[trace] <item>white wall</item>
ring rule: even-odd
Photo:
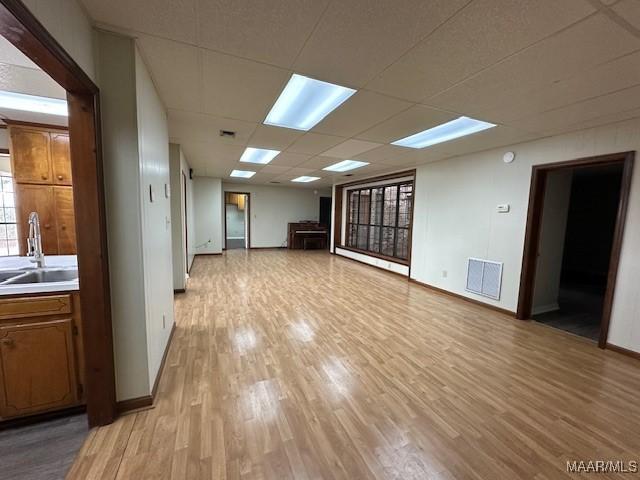
[[[171,207],[167,188],[170,184],[169,169],[169,142],[167,117],[165,108],[155,88],[148,70],[137,48],[135,48],[135,66],[140,176],[143,212],[142,235],[145,289],[149,384],[153,385],[157,376],[174,321],[173,308],[173,275],[172,262],[166,260],[172,258],[171,232]]]
[[[276,186],[270,186],[228,183],[224,182],[222,186],[224,191],[250,193],[250,240],[252,248],[265,248],[286,246],[287,236],[287,223],[305,220],[319,221],[319,202],[320,196],[330,196],[330,189],[319,189],[315,194],[313,189]]]
[[[552,311],[559,309],[558,299],[562,269],[562,264],[564,249],[564,244],[571,193],[571,188],[573,172],[569,170],[561,170],[548,173],[545,191],[543,213],[541,223],[540,240],[538,252],[533,300],[533,315]]]
[[[195,177],[193,181],[194,201],[195,245],[195,254],[218,254],[222,252],[223,242],[222,223],[223,225],[223,202],[222,183],[221,179],[206,177]]]
[[[22,0],[34,15],[45,27],[50,33],[85,72],[91,78],[95,80],[95,76],[93,41],[93,34],[90,20],[83,8],[76,0]]]
[[[172,285],[172,265],[165,260],[171,256],[170,213],[169,199],[164,196],[164,184],[169,182],[169,165],[167,123],[165,111],[132,39],[99,30],[96,34],[96,55],[97,78],[100,89],[103,137],[103,158],[105,179],[111,289],[111,301],[114,341],[117,399],[121,400],[149,395],[173,324]],[[154,198],[151,203],[149,185],[153,186]]]
[[[147,340],[145,319],[144,280],[142,257],[142,211],[137,124],[135,61],[133,39],[99,31],[96,35],[97,55],[96,63],[98,80],[101,91],[101,107],[103,142],[103,151],[111,292],[111,305],[113,326],[117,398],[121,400],[148,395],[151,387],[148,378]]]
[[[193,260],[194,252],[194,245],[193,192],[193,182],[189,177],[189,165],[180,146],[176,144],[170,144],[169,148],[170,156],[171,200],[172,235],[173,281],[173,286],[175,290],[186,289],[186,273]],[[185,197],[183,179],[183,173],[186,180],[186,219],[185,216]],[[185,224],[187,229],[187,234],[185,240]]]
[[[417,167],[411,274],[416,280],[513,311],[517,304],[532,165],[561,161],[608,153],[640,149],[640,119],[620,123],[454,158]],[[640,168],[636,167],[633,174],[632,187],[609,334],[609,343],[640,352],[640,296],[636,293],[640,280]],[[468,257],[477,257],[504,262],[502,298],[496,301],[464,291],[466,261]],[[513,150],[517,155],[514,164],[502,163],[503,152]],[[507,214],[497,213],[496,205],[509,203],[512,210]]]

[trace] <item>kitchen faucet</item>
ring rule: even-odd
[[[27,256],[30,257],[30,261],[36,264],[38,268],[43,268],[45,265],[45,257],[42,249],[41,232],[38,213],[36,212],[31,212],[28,219],[29,229],[29,236],[27,239]]]

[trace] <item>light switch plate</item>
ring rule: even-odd
[[[497,206],[497,212],[500,213],[508,213],[510,210],[510,205],[508,204],[501,204]]]

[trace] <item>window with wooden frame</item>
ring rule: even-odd
[[[411,221],[413,202],[413,181],[406,181],[398,183],[348,190],[347,210],[346,246],[355,249],[405,261],[409,259],[411,231]]]
[[[14,192],[12,175],[8,172],[0,171],[0,256],[17,256],[19,252]]]

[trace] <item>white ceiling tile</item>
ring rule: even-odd
[[[613,6],[612,9],[619,15],[634,26],[635,28],[640,29],[640,2],[637,0],[623,0]]]
[[[322,153],[324,156],[333,157],[339,159],[348,159],[354,156],[380,146],[379,143],[372,142],[354,139],[350,139],[343,142]]]
[[[168,111],[169,129],[169,135],[176,143],[185,144],[191,142],[197,142],[201,143],[206,142],[241,145],[246,145],[256,127],[254,123],[246,122],[197,113],[171,109]],[[225,137],[220,137],[220,130],[228,130],[236,132],[235,138]]]
[[[4,37],[0,35],[0,63],[38,70],[42,69],[32,61],[23,53],[12,44]]]
[[[361,90],[330,114],[312,130],[313,132],[331,134],[346,137],[351,137],[369,128],[410,107],[411,103],[365,90]]]
[[[257,127],[253,133],[249,141],[250,146],[281,150],[285,149],[305,133],[300,131],[286,128],[260,124]]]
[[[435,150],[439,152],[446,152],[447,156],[460,155],[514,144],[535,139],[540,136],[537,134],[502,126],[497,127],[437,145]],[[422,149],[427,152],[431,149]]]
[[[541,113],[512,122],[513,126],[524,130],[540,132],[544,134],[556,134],[575,129],[574,126],[590,121],[593,126],[604,124],[604,120],[615,114],[639,108],[640,104],[640,85],[623,90],[584,101],[557,109]],[[598,118],[604,119],[601,124]]]
[[[220,116],[261,123],[279,95],[290,76],[290,72],[279,68],[260,63],[210,51],[201,49],[203,66],[204,112]]]
[[[266,165],[260,169],[260,172],[273,174],[275,175],[282,174],[289,170],[291,167],[287,166],[283,166],[268,164],[270,165]]]
[[[315,169],[321,169],[328,166],[332,165],[338,162],[339,160],[330,157],[320,156],[315,156],[302,164],[301,166],[303,167]]]
[[[604,15],[599,14],[591,17],[562,32],[518,53],[456,86],[428,100],[428,104],[474,116],[479,116],[484,120],[495,121],[493,117],[483,118],[481,114],[487,114],[498,107],[507,112],[510,107],[521,108],[520,99],[526,100],[530,91],[552,88],[558,83],[577,74],[581,76],[587,75],[597,66],[631,52],[640,48],[640,39],[634,36]],[[520,110],[507,115],[514,119],[533,113]],[[636,64],[636,69],[640,72],[640,64]]]
[[[196,43],[197,24],[196,19],[196,0],[111,0],[107,1],[101,0],[81,0],[86,7],[92,18],[99,23],[116,26],[192,44]]]
[[[368,83],[366,88],[397,97],[415,101],[420,101],[441,92],[486,67],[564,28],[594,12],[594,7],[584,0],[540,0],[533,2],[515,2],[511,0],[476,0],[415,47],[397,62]]]
[[[199,45],[208,48],[288,68],[292,63],[327,5],[328,0],[280,0],[275,2],[259,3],[249,0],[198,0],[198,17]]]
[[[309,155],[316,155],[325,151],[337,144],[343,142],[346,138],[336,136],[320,134],[308,132],[297,140],[287,148],[287,152],[308,154]]]
[[[389,143],[448,121],[458,117],[459,115],[432,108],[422,105],[416,105],[358,135],[357,138],[383,143]]]
[[[44,71],[5,63],[0,63],[0,90],[2,90],[30,95],[35,95],[66,100],[67,95],[65,90],[48,76]]]
[[[334,82],[350,86],[362,86],[394,61],[411,47],[453,15],[458,9],[466,4],[470,0],[405,0],[400,7],[396,2],[387,1],[351,0],[332,3],[311,35],[295,63],[295,70],[322,79],[330,79]]]
[[[182,43],[141,34],[136,41],[151,71],[155,83],[164,102],[168,108],[196,111],[201,110],[202,100],[201,75],[199,52],[196,47]]]
[[[309,159],[310,155],[301,154],[286,152],[282,152],[274,158],[270,164],[274,165],[287,166],[297,166],[303,163]]]
[[[378,163],[385,164],[388,159],[397,159],[407,154],[408,150],[407,148],[391,145],[383,145],[379,147],[355,156],[353,159],[357,160],[366,161],[372,163]]]

